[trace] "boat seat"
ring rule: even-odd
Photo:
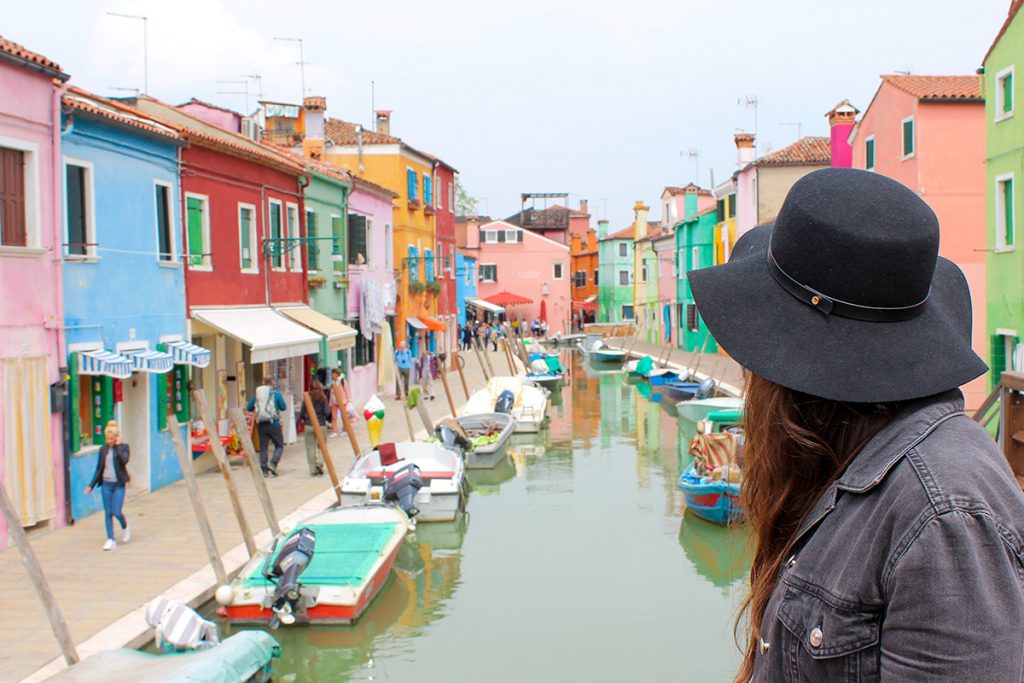
[[[395,443],[391,442],[381,443],[377,448],[381,465],[386,467],[394,464],[400,460],[397,454],[397,448]]]
[[[451,479],[454,475],[454,471],[421,471],[417,474],[423,479]],[[394,472],[381,469],[382,470],[374,470],[366,472],[363,476],[370,479],[389,479],[393,477]]]

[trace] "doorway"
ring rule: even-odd
[[[130,446],[130,457],[127,470],[130,478],[126,493],[130,497],[150,491],[150,422],[149,373],[136,372],[122,382],[122,400],[120,407],[118,422],[122,432],[122,441]]]

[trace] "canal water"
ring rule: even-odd
[[[468,512],[455,524],[421,524],[402,550],[391,579],[366,614],[353,626],[281,628],[273,633],[284,646],[275,681],[428,681],[469,682],[680,680],[727,681],[740,662],[731,627],[745,590],[750,553],[746,529],[722,529],[686,513],[675,480],[689,461],[687,446],[691,434],[681,431],[670,404],[659,403],[646,384],[631,384],[623,372],[604,371],[573,355],[571,382],[554,394],[549,428],[538,435],[516,435],[506,458],[494,471],[472,471]]]

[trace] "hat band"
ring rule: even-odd
[[[829,296],[800,283],[785,272],[776,261],[770,247],[767,252],[767,261],[769,270],[779,285],[794,297],[823,313],[866,322],[897,322],[912,319],[925,310],[930,294],[930,290],[923,300],[913,305],[902,307],[878,307],[866,306],[843,301]]]

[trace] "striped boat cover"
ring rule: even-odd
[[[215,645],[220,641],[217,625],[204,619],[188,607],[161,596],[148,603],[145,612],[146,623],[155,630],[155,637],[158,648],[164,649],[165,644],[178,650],[195,649],[201,646]]]
[[[129,378],[133,371],[132,361],[120,354],[104,350],[86,351],[79,353],[79,374],[86,375],[103,375],[121,379]]]
[[[209,365],[211,357],[211,351],[204,348],[187,342],[179,341],[167,343],[167,348],[171,355],[175,364],[190,365],[201,368],[205,368]]]
[[[153,373],[166,373],[173,369],[174,361],[171,354],[157,351],[147,350],[138,350],[124,353],[130,359],[134,371]]]
[[[731,432],[720,432],[705,434],[698,432],[691,441],[689,447],[689,452],[693,457],[698,470],[704,472],[711,471],[719,467],[735,462],[737,450],[737,436]]]

